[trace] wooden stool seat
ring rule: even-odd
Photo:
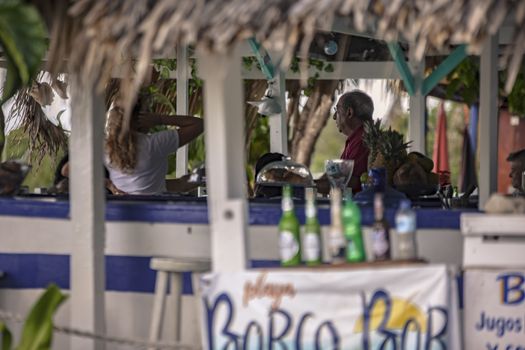
[[[211,263],[209,259],[208,260],[189,258],[152,258],[150,262],[150,268],[157,271],[178,272],[203,272],[210,271],[211,267]]]
[[[210,271],[212,262],[208,259],[184,258],[176,258],[160,257],[158,258],[152,258],[150,262],[150,268],[157,271],[153,309],[150,326],[149,341],[156,342],[160,340],[163,319],[167,292],[167,283],[171,281],[171,293],[174,299],[174,304],[173,312],[175,319],[174,325],[175,335],[175,341],[179,342],[181,339],[181,319],[182,281],[183,272],[200,273]],[[195,295],[199,295],[196,290],[195,275],[192,275],[192,287]],[[155,350],[151,348],[148,350]]]

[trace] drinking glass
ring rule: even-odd
[[[327,175],[329,181],[332,188],[340,188],[342,196],[346,194],[348,183],[352,175],[354,164],[354,160],[332,159],[325,161],[325,171]]]

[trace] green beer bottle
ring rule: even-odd
[[[315,190],[312,188],[306,188],[305,191],[306,201],[305,212],[306,220],[304,228],[304,232],[302,249],[303,259],[309,266],[319,265],[321,262],[321,230],[319,222],[317,218],[317,212],[315,200]]]
[[[287,185],[283,187],[282,200],[282,215],[279,224],[279,245],[281,264],[283,266],[296,266],[300,264],[301,260],[300,237],[300,227],[299,222],[294,212],[292,196],[292,191],[291,186]]]
[[[347,195],[345,201],[345,205],[342,212],[342,218],[344,230],[344,234],[346,239],[347,245],[346,253],[347,261],[352,262],[361,262],[366,260],[366,253],[364,247],[361,225],[361,213],[360,209],[352,199],[352,194],[351,189],[348,189]]]

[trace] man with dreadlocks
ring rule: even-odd
[[[180,147],[190,142],[203,132],[203,123],[202,119],[190,116],[169,116],[142,112],[138,102],[131,114],[129,127],[125,127],[125,121],[123,109],[119,105],[117,100],[111,106],[108,112],[106,125],[105,164],[109,172],[110,178],[116,187],[127,194],[148,195],[155,195],[167,192],[184,192],[194,187],[184,179],[165,180],[168,167],[168,155],[175,152]],[[177,130],[166,130],[148,134],[147,131],[151,128],[159,125],[169,125],[176,126]]]

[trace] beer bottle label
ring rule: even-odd
[[[347,252],[354,253],[357,249],[356,245],[353,239],[350,238],[349,240],[347,237]]]
[[[293,233],[289,231],[281,231],[279,239],[279,244],[281,261],[285,262],[291,260],[294,256],[298,254],[299,250],[299,245],[295,238]]]
[[[304,239],[304,245],[303,249],[304,253],[304,261],[315,261],[319,260],[320,254],[320,239],[319,234],[312,232],[306,232]]]
[[[373,250],[376,256],[384,256],[387,252],[389,248],[389,244],[386,239],[386,234],[387,234],[386,230],[380,229],[379,230],[375,230],[373,233]]]
[[[329,238],[329,244],[330,250],[332,257],[344,257],[345,253],[346,240],[345,239],[342,233],[337,231],[334,231],[330,233]]]
[[[402,234],[415,232],[416,230],[415,220],[409,217],[401,217],[403,216],[396,218],[396,229],[397,233]]]

